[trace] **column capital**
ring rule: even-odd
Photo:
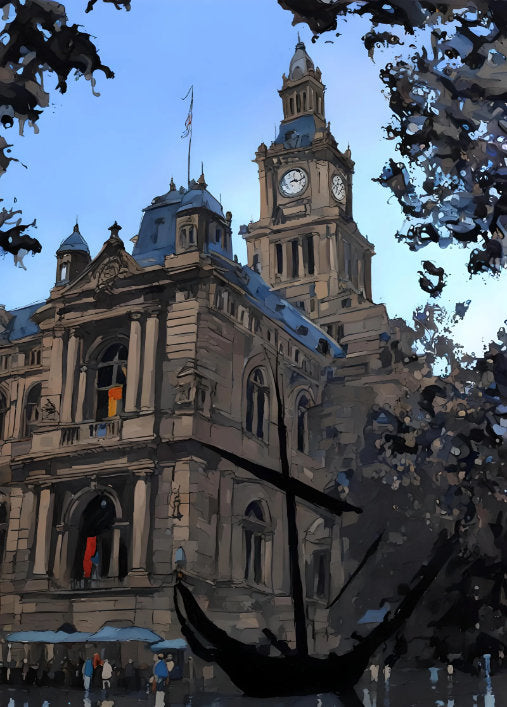
[[[151,318],[158,317],[161,311],[161,306],[159,305],[153,305],[151,306],[150,306],[146,313],[149,318]]]
[[[79,338],[78,329],[78,327],[76,326],[71,326],[68,330],[69,337]]]
[[[147,468],[147,469],[132,470],[132,476],[138,480],[142,479],[146,481],[150,479],[154,474],[155,469],[151,469]]]
[[[130,321],[137,321],[141,320],[143,316],[143,312],[139,311],[128,312],[128,317]]]

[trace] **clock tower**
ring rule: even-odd
[[[298,40],[287,77],[284,73],[280,95],[283,107],[283,116],[278,135],[269,148],[262,142],[254,156],[259,170],[260,194],[260,219],[242,229],[247,245],[249,266],[261,273],[267,282],[338,340],[343,339],[345,330],[358,318],[358,311],[372,306],[371,283],[371,259],[374,254],[373,245],[360,233],[352,215],[352,179],[354,166],[349,149],[341,152],[325,118],[325,87],[322,82],[320,69],[315,67],[302,42]]]

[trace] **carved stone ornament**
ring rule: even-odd
[[[114,256],[105,261],[98,271],[97,276],[96,291],[102,293],[110,293],[116,279],[128,271],[128,264],[119,256]]]
[[[50,395],[44,397],[41,407],[42,413],[42,421],[58,421],[59,417],[59,412],[60,396],[56,395]]]

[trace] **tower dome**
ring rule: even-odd
[[[63,240],[56,252],[57,262],[56,286],[66,285],[78,277],[85,269],[91,261],[89,248],[87,242],[81,234],[77,222],[72,233],[67,238]]]
[[[297,80],[308,74],[309,70],[315,70],[315,68],[312,60],[306,51],[305,44],[299,40],[295,48],[295,52],[291,60],[289,70],[289,80]]]

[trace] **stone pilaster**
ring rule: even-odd
[[[71,330],[67,346],[66,372],[61,414],[61,420],[64,422],[72,422],[72,404],[74,393],[74,385],[79,344],[79,340],[74,329]]]
[[[139,386],[141,353],[141,313],[135,312],[130,314],[130,333],[128,353],[127,372],[126,395],[125,412],[135,412],[137,408],[137,399]]]
[[[157,349],[159,329],[159,310],[157,309],[150,312],[146,322],[144,349],[144,360],[141,399],[141,406],[142,410],[153,410],[155,402],[155,373]]]

